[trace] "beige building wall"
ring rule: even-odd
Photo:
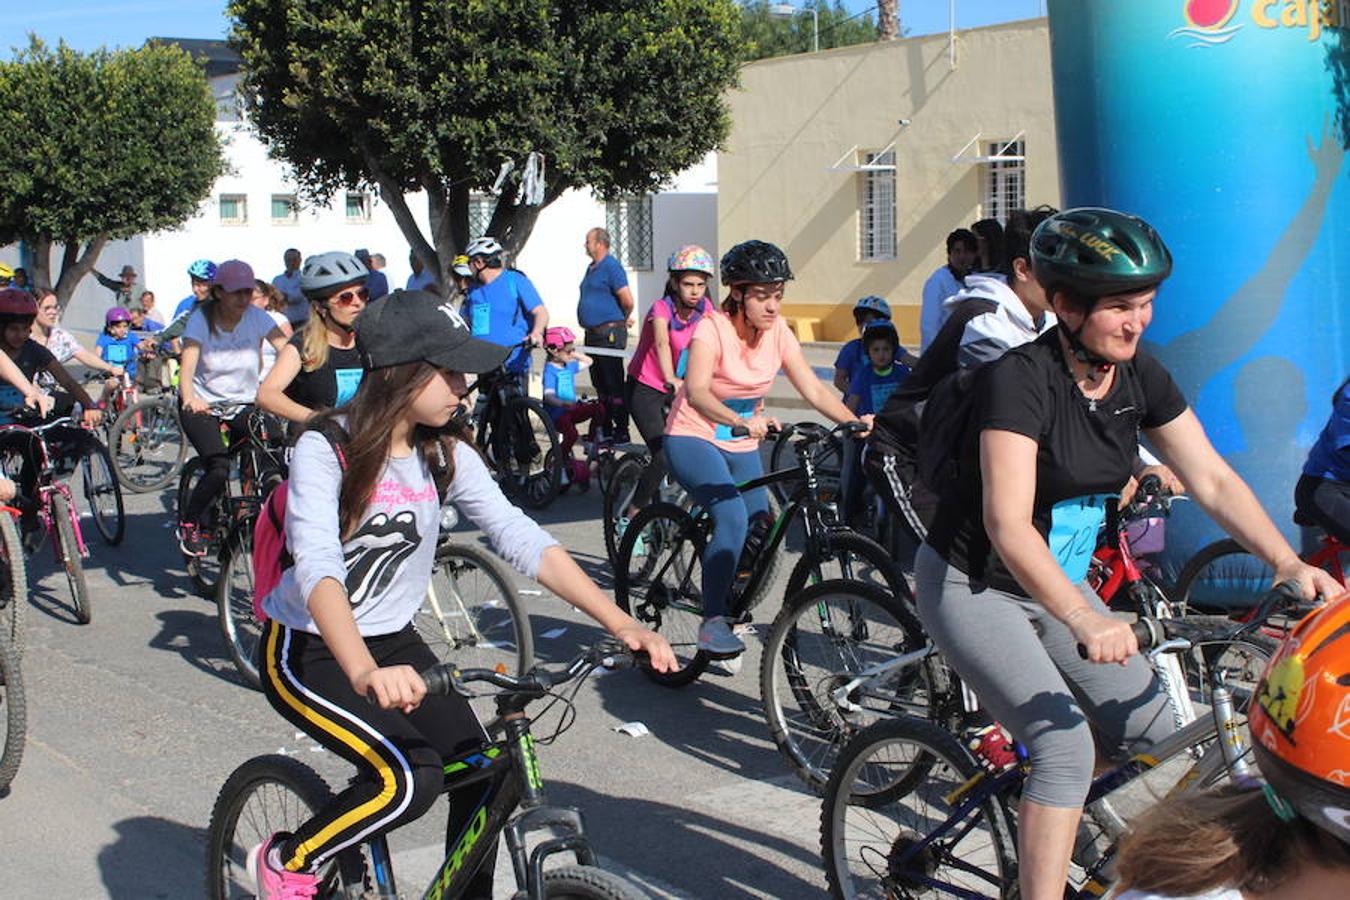
[[[945,260],[945,235],[984,216],[980,206],[985,165],[951,161],[978,132],[984,135],[966,155],[982,154],[984,142],[1009,139],[1024,131],[1026,204],[1060,203],[1047,21],[1035,19],[957,33],[955,67],[944,34],[760,61],[742,68],[741,87],[729,96],[734,125],[726,150],[719,155],[718,230],[722,249],[752,237],[771,241],[786,249],[796,277],[787,292],[785,315],[817,317],[816,337],[840,341],[856,335],[850,312],[855,298],[874,293],[891,302],[903,342],[917,346],[922,283]],[[854,145],[859,149],[843,165],[861,164],[863,152],[881,150],[893,142],[896,156],[896,256],[886,261],[860,261],[859,226],[864,174],[828,170]]]

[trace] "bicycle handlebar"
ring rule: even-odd
[[[1250,619],[1245,622],[1230,622],[1220,625],[1212,621],[1198,622],[1185,617],[1164,619],[1142,617],[1130,625],[1142,653],[1174,640],[1178,645],[1166,649],[1174,652],[1188,650],[1194,645],[1227,641],[1253,632],[1258,629],[1281,607],[1296,608],[1303,600],[1301,592],[1296,582],[1282,582],[1266,593]],[[1080,658],[1088,659],[1087,647],[1079,642],[1077,649]]]
[[[507,693],[536,698],[544,697],[551,689],[598,668],[616,670],[630,668],[646,653],[633,651],[617,640],[606,638],[587,648],[565,666],[550,670],[536,666],[519,677],[489,669],[459,669],[452,663],[442,663],[421,672],[429,694],[448,695],[452,692],[467,695],[467,683],[485,682],[501,689]]]

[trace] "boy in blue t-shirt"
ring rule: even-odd
[[[908,366],[895,360],[899,345],[897,332],[889,321],[879,321],[865,327],[861,340],[869,362],[855,372],[850,383],[845,402],[849,409],[860,415],[877,413],[885,404],[890,395],[904,382],[911,372]]]

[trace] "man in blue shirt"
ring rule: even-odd
[[[463,314],[470,327],[473,336],[504,346],[514,346],[528,339],[535,346],[541,346],[549,317],[540,295],[527,277],[517,270],[504,268],[503,248],[493,237],[485,236],[471,241],[466,251],[476,282],[470,289],[464,303]],[[527,349],[520,348],[508,355],[505,366],[508,372],[525,375],[530,371],[531,357]]]
[[[592,228],[587,232],[584,244],[585,251],[591,260],[581,281],[577,315],[584,332],[585,346],[601,350],[621,351],[626,348],[628,326],[635,304],[624,267],[610,253],[610,235],[603,228]],[[592,383],[607,412],[606,432],[618,443],[628,442],[628,416],[623,399],[625,374],[623,357],[596,353],[591,370]]]
[[[365,285],[369,294],[370,302],[389,293],[387,277],[379,270],[382,266],[377,268],[373,263],[374,256],[365,248],[358,248],[353,255],[365,265],[369,273]]]

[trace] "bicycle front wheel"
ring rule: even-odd
[[[26,559],[14,519],[6,510],[0,509],[0,640],[6,640],[16,658],[22,655],[25,638],[25,624],[28,602],[28,588]]]
[[[510,577],[495,559],[475,546],[446,542],[437,547],[435,566],[426,596],[413,621],[418,632],[442,662],[452,662],[461,668],[493,668],[503,664],[510,675],[521,675],[533,665],[533,643],[530,622]]]
[[[531,398],[518,398],[511,400],[504,409],[495,429],[499,433],[488,443],[495,446],[495,460],[504,488],[530,509],[543,509],[553,501],[560,491],[562,467],[565,463],[559,450],[559,439],[555,427],[540,402]]]
[[[82,490],[97,530],[107,544],[111,546],[118,546],[123,539],[125,531],[124,500],[120,485],[114,473],[111,459],[108,451],[101,442],[91,436],[88,447],[81,457],[79,466],[82,480]]]
[[[187,456],[189,444],[182,430],[176,407],[172,398],[150,398],[131,405],[118,416],[110,429],[108,441],[111,451],[112,465],[120,482],[133,492],[147,492],[160,489],[170,484],[181,469]]]
[[[966,750],[951,734],[931,723],[906,717],[879,722],[858,734],[847,744],[828,783],[822,807],[821,843],[830,895],[837,900],[944,895],[1013,898],[1017,890],[1016,845],[1009,822],[1011,818],[1002,797],[993,795],[978,804],[947,836],[917,850],[924,837],[944,823],[967,798],[971,782],[981,771]],[[913,791],[884,805],[858,800],[887,794],[887,788],[919,771],[925,776]]]
[[[575,865],[548,870],[543,875],[543,896],[552,900],[644,900],[648,894],[617,875],[594,866]]]
[[[202,532],[208,536],[207,550],[204,556],[198,557],[183,554],[185,568],[198,594],[209,599],[215,598],[219,579],[222,553],[219,540],[216,536],[221,526],[222,502],[219,495],[208,507],[199,526]],[[174,524],[182,524],[183,513],[196,486],[205,473],[205,463],[199,455],[187,461],[180,475]]]
[[[4,792],[12,781],[21,762],[26,738],[26,705],[18,655],[9,642],[0,635],[0,716],[3,732],[0,736],[0,793]]]
[[[835,529],[822,538],[822,546],[818,552],[804,552],[791,570],[784,597],[793,597],[810,585],[833,579],[843,579],[875,585],[889,591],[912,610],[916,605],[911,589],[893,558],[881,545],[863,535],[849,529]]]
[[[261,638],[261,627],[255,617],[253,607],[254,581],[251,557],[253,537],[253,521],[247,520],[233,528],[222,554],[221,573],[217,585],[218,622],[228,650],[242,681],[249,687],[260,690],[260,678],[257,661],[257,653]]]
[[[710,663],[708,656],[698,650],[698,632],[703,619],[702,572],[703,535],[691,515],[674,504],[658,503],[645,508],[629,524],[619,545],[619,562],[614,566],[616,603],[646,627],[661,634],[670,642],[677,661],[677,669],[664,674],[645,667],[643,672],[656,683],[671,687],[683,686],[697,679]]]
[[[1227,614],[1244,611],[1256,606],[1274,582],[1274,571],[1235,540],[1223,539],[1205,546],[1187,561],[1178,577],[1174,597],[1177,615],[1203,612]]]
[[[606,552],[611,565],[618,561],[618,547],[621,537],[617,532],[620,520],[626,519],[640,480],[650,461],[645,454],[631,453],[623,456],[614,464],[603,492],[603,523]]]
[[[241,900],[254,897],[257,887],[247,873],[246,860],[250,850],[277,832],[293,832],[333,799],[332,789],[312,768],[291,757],[269,754],[249,760],[234,771],[221,789],[213,807],[207,837],[206,892],[210,900]],[[363,889],[365,873],[364,858],[358,848],[342,853],[336,862],[326,867],[317,896],[330,897],[337,891],[351,888],[358,892]]]
[[[878,720],[904,714],[922,718],[938,717],[946,704],[946,679],[936,655],[929,655],[904,668],[876,676],[876,680],[852,686],[862,673],[907,652],[926,649],[923,629],[912,611],[883,588],[858,582],[831,579],[789,597],[771,626],[761,661],[760,684],[764,712],[772,738],[792,769],[814,792],[822,792],[842,748],[854,734]]]
[[[88,592],[81,554],[75,531],[77,526],[69,500],[58,490],[51,494],[50,514],[52,518],[56,536],[54,549],[58,565],[63,569],[72,593],[75,614],[81,624],[88,624],[92,617],[91,597]]]

